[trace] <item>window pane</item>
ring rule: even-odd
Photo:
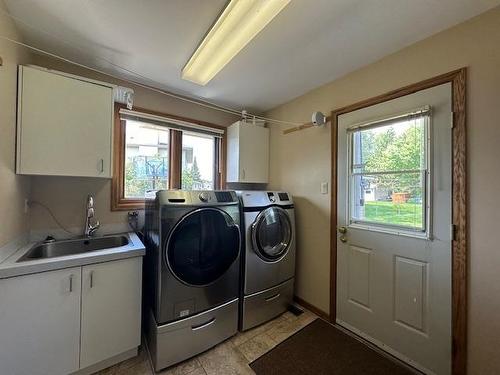
[[[353,161],[353,172],[372,172],[420,170],[425,168],[425,117],[421,116],[412,120],[407,120],[388,125],[364,129],[353,133],[352,155]]]
[[[363,223],[402,228],[413,231],[426,231],[426,185],[427,165],[426,116],[421,116],[413,119],[380,126],[362,128],[353,132],[350,145],[351,153],[350,180],[349,178],[350,223]]]
[[[169,161],[169,130],[161,127],[146,123],[130,120],[126,120],[126,131],[125,136],[126,140],[125,155],[125,198],[144,198],[146,191],[151,190],[168,189]]]
[[[182,138],[182,176],[181,185],[183,190],[213,190],[215,185],[214,182],[215,156],[215,137],[184,132]]]
[[[422,173],[416,172],[414,173],[386,174],[370,175],[357,175],[353,176],[351,203],[352,222],[365,222],[395,226],[406,227],[410,229],[423,231],[425,229],[424,208],[425,184],[422,177]]]

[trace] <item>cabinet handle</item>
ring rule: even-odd
[[[100,173],[103,173],[104,171],[104,160],[102,157],[100,160]]]
[[[266,302],[269,302],[274,300],[280,297],[280,293],[276,293],[278,294],[272,296],[265,299]]]
[[[93,288],[94,284],[94,280],[93,282],[94,279],[93,274],[94,276],[94,271],[91,271],[90,274],[90,288]]]
[[[191,327],[192,331],[194,331],[202,329],[207,327],[215,323],[216,319],[215,317],[209,320],[209,321],[199,325]]]
[[[245,176],[246,172],[245,174],[245,169],[242,169],[242,180],[245,180]]]
[[[69,277],[69,293],[73,292],[73,280],[74,276],[72,273]]]

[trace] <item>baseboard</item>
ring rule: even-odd
[[[327,321],[330,321],[330,317],[329,314],[315,306],[295,295],[294,296],[294,301],[295,301],[300,305],[301,305],[312,312],[317,315],[321,318]]]
[[[94,374],[99,371],[107,368],[124,361],[128,359],[132,358],[138,355],[138,348],[136,347],[132,349],[117,355],[85,368],[78,370],[70,375],[87,375]]]

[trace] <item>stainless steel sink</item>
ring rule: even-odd
[[[127,236],[120,235],[118,236],[110,236],[94,238],[85,238],[70,240],[58,241],[50,243],[43,243],[35,245],[16,261],[19,262],[40,259],[59,257],[83,253],[124,246],[130,243]]]

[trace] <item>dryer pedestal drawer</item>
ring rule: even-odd
[[[292,278],[276,286],[257,293],[246,296],[243,299],[241,312],[242,314],[242,318],[240,322],[240,329],[244,331],[254,327],[274,318],[278,315],[286,311],[293,298],[294,278]]]
[[[237,333],[238,317],[238,298],[204,312],[188,318],[157,326],[153,316],[150,313],[150,319],[148,337],[148,348],[150,351],[155,371],[168,367],[200,353],[212,347]]]

